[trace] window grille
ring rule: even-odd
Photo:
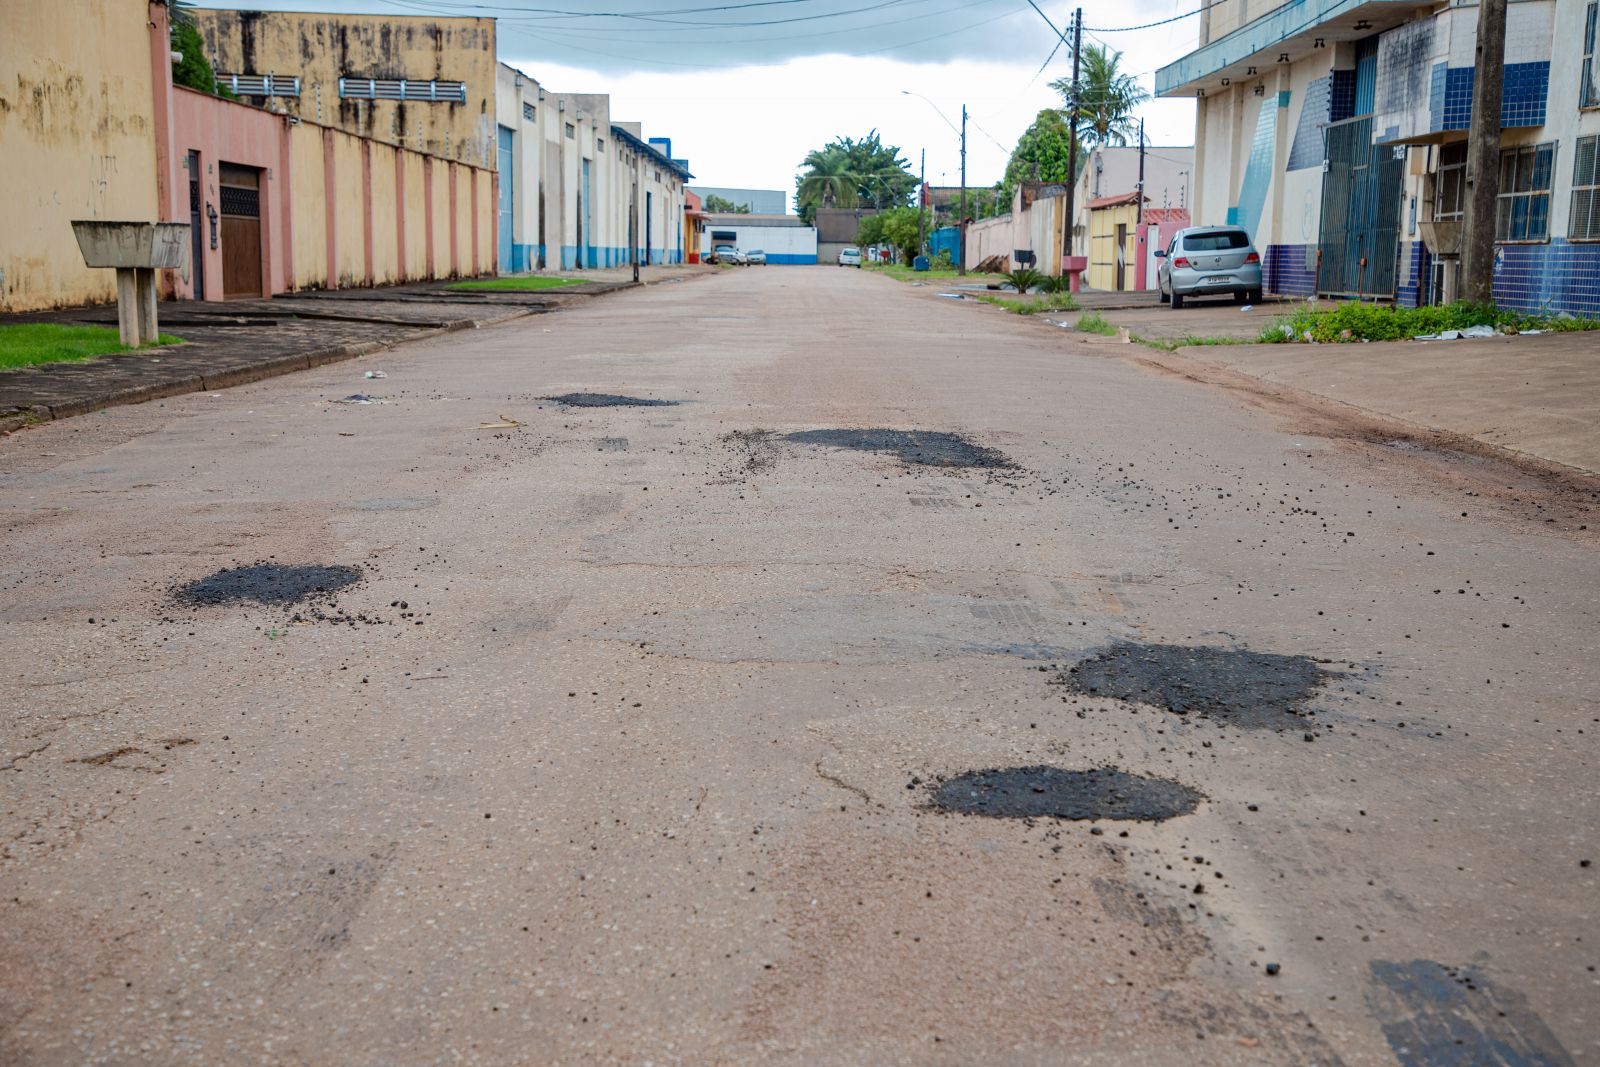
[[[341,97],[349,99],[443,102],[466,102],[466,87],[462,81],[413,81],[405,79],[380,79],[341,77],[339,87]]]
[[[1600,10],[1600,3],[1592,2],[1587,5],[1583,41],[1583,53],[1580,70],[1579,108],[1600,107],[1600,71],[1595,70],[1595,59],[1597,32],[1597,10]]]
[[[522,104],[523,117],[525,121],[532,122],[536,120],[536,109],[534,104],[525,102]]]
[[[1441,146],[1435,185],[1435,196],[1433,218],[1437,221],[1460,221],[1464,219],[1464,179],[1466,166],[1467,146],[1465,142]]]
[[[299,97],[301,92],[301,80],[298,76],[234,74],[216,74],[218,86],[231,90],[235,95],[258,97]]]
[[[1500,187],[1497,210],[1496,240],[1511,242],[1541,242],[1549,239],[1549,212],[1555,145],[1553,141],[1504,151],[1501,156]]]
[[[1573,184],[1568,233],[1569,240],[1600,240],[1600,134],[1577,138],[1576,145]]]

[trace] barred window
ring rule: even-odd
[[[571,123],[565,123],[565,136],[570,139],[575,139],[575,126]]]
[[[380,79],[341,77],[339,83],[340,97],[352,99],[445,102],[466,102],[466,87],[462,81],[415,81],[404,79]]]
[[[1568,234],[1569,239],[1585,241],[1600,240],[1600,135],[1577,138]]]
[[[1600,72],[1595,69],[1595,59],[1597,32],[1597,10],[1600,10],[1600,3],[1592,2],[1587,5],[1583,41],[1583,53],[1580,71],[1579,108],[1600,107]]]
[[[524,102],[522,106],[523,117],[525,121],[532,122],[536,120],[536,109],[533,103]]]
[[[1541,242],[1549,239],[1549,212],[1555,143],[1549,142],[1504,151],[1501,156],[1500,183],[1496,227],[1496,240],[1510,242]]]
[[[1464,219],[1464,195],[1467,146],[1465,141],[1441,146],[1435,185],[1435,194],[1433,218],[1437,221],[1460,221]]]
[[[298,97],[302,91],[300,77],[283,75],[217,74],[216,79],[218,85],[231,91],[237,96],[268,97]]]

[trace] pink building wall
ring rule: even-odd
[[[201,181],[201,221],[205,297],[220,300],[223,290],[223,265],[220,241],[211,241],[210,210],[220,211],[219,166],[223,162],[259,168],[263,297],[288,290],[292,286],[288,250],[292,245],[287,117],[181,87],[172,88],[172,120],[174,159],[169,167],[171,196],[165,198],[173,221],[189,221],[188,198],[190,174],[185,164],[189,152],[197,150]],[[175,277],[176,296],[193,298],[193,278]]]

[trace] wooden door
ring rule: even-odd
[[[221,163],[219,183],[221,203],[221,248],[223,263],[223,294],[225,299],[260,298],[263,294],[262,245],[259,195],[260,173],[257,168]]]

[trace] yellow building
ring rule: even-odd
[[[218,80],[248,102],[395,146],[478,166],[493,167],[496,147],[496,40],[494,19],[192,9],[192,16],[207,45]]]
[[[1091,288],[1109,291],[1133,290],[1140,287],[1138,247],[1139,193],[1131,192],[1092,200],[1086,206],[1089,217],[1089,261],[1084,282]]]
[[[104,3],[99,0],[53,0],[49,3],[0,3],[0,195],[0,310],[17,311],[111,300],[115,295],[113,271],[87,269],[70,226],[75,219],[154,221],[158,218],[157,150],[152,108],[151,28],[145,2]],[[159,54],[163,74],[167,63],[167,45],[162,39]]]

